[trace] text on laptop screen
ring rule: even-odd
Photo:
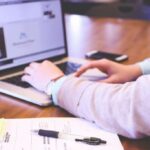
[[[20,65],[32,62],[33,61],[39,60],[61,55],[66,53],[64,34],[63,20],[62,15],[61,4],[60,0],[0,0],[0,70],[2,70]]]

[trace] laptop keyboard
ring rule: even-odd
[[[22,87],[27,88],[31,86],[31,85],[26,82],[22,81],[21,78],[22,75],[18,75],[18,76],[11,77],[3,80],[3,81],[17,85]]]
[[[68,75],[76,71],[81,65],[76,63],[68,62],[64,62],[66,63],[62,63],[57,65],[64,73],[64,74]],[[27,88],[31,86],[31,85],[26,82],[21,81],[21,76],[23,75],[20,75],[16,76],[9,78],[3,80],[3,81],[17,85],[22,87]]]

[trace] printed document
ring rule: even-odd
[[[117,135],[100,129],[93,124],[85,120],[77,118],[29,118],[25,119],[0,119],[0,150],[92,150],[123,150],[123,148],[119,139]],[[69,135],[80,137],[95,137],[100,138],[108,142],[106,144],[94,145],[90,145],[70,139],[63,139],[47,137],[41,136],[34,132],[36,130],[40,130],[38,129],[42,129],[58,131]]]

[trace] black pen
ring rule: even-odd
[[[106,141],[96,137],[88,137],[80,138],[76,138],[75,139],[76,135],[73,135],[60,132],[52,130],[48,130],[38,129],[40,130],[36,130],[34,131],[38,133],[38,135],[47,137],[56,138],[65,139],[67,138],[75,140],[77,142],[81,142],[91,145],[95,145],[106,144]]]

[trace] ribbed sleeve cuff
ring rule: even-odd
[[[138,63],[138,64],[140,67],[142,71],[143,75],[150,74],[150,59],[147,59],[143,61]]]
[[[66,80],[67,76],[64,76],[62,77],[56,81],[52,89],[52,94],[53,102],[56,106],[58,104],[57,97],[59,90],[64,81]]]

